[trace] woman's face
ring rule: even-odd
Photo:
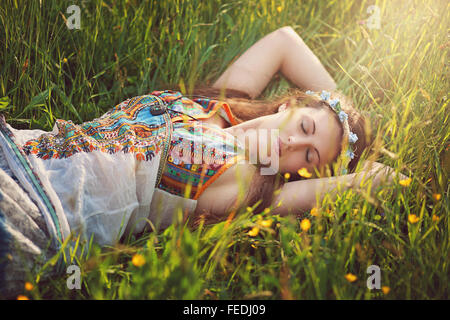
[[[332,162],[336,157],[340,149],[342,134],[342,130],[337,119],[333,116],[332,111],[324,108],[301,107],[287,108],[281,107],[278,113],[266,117],[259,128],[272,129],[279,128],[279,136],[277,141],[273,144],[274,151],[278,152],[279,160],[279,171],[283,173],[295,173],[302,168],[306,168],[310,172],[314,172],[314,168],[321,169]]]

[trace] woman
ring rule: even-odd
[[[190,220],[203,219],[212,222],[227,218],[240,208],[257,205],[260,210],[271,206],[275,214],[296,214],[311,209],[324,194],[333,192],[341,182],[348,187],[359,184],[364,174],[353,174],[285,182],[283,174],[297,175],[299,168],[304,176],[314,172],[320,174],[331,168],[338,170],[336,163],[353,169],[367,144],[362,119],[353,111],[324,92],[321,97],[297,92],[267,104],[241,97],[255,98],[261,93],[275,73],[279,71],[297,86],[309,90],[335,90],[335,83],[314,55],[291,27],[285,27],[277,30],[261,39],[232,64],[210,89],[197,91],[197,95],[190,98],[174,91],[155,91],[148,95],[131,98],[121,103],[100,118],[78,125],[59,119],[51,133],[38,130],[15,130],[0,117],[0,245],[0,286],[5,297],[22,288],[26,272],[40,266],[59,249],[72,233],[88,240],[92,237],[99,245],[112,245],[126,235],[139,234],[148,228],[160,229],[168,226],[179,207]],[[385,173],[375,174],[374,183],[378,183]]]

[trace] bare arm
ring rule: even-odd
[[[296,214],[299,211],[305,212],[310,210],[315,206],[320,205],[325,195],[329,195],[333,201],[339,192],[351,188],[357,188],[372,178],[371,191],[372,191],[385,182],[390,183],[395,176],[394,170],[387,166],[376,163],[371,169],[347,175],[324,178],[296,181],[287,183],[283,186],[279,195],[273,200],[274,213],[279,214],[283,216],[288,214],[294,209]],[[398,175],[402,179],[406,178],[403,174]]]
[[[226,88],[239,90],[247,93],[253,98],[257,97],[264,89],[275,74],[279,72],[297,86],[301,88],[317,91],[324,90],[335,91],[336,85],[334,81],[314,54],[303,41],[299,35],[290,27],[283,27],[267,35],[258,41],[252,46],[230,66],[226,70],[213,85],[214,88],[222,89]]]

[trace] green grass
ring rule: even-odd
[[[78,123],[96,118],[125,98],[183,84],[188,92],[195,84],[211,84],[230,62],[262,36],[282,26],[291,25],[319,57],[339,86],[370,119],[379,141],[378,160],[411,177],[413,182],[406,188],[396,184],[382,186],[372,198],[366,192],[353,190],[342,194],[335,203],[325,200],[318,217],[304,214],[313,224],[307,232],[300,230],[300,219],[273,217],[274,223],[252,238],[247,232],[258,223],[258,218],[267,219],[270,214],[255,215],[251,212],[242,212],[231,222],[190,229],[178,222],[160,234],[149,234],[140,239],[130,239],[114,248],[101,248],[89,243],[81,244],[85,251],[83,257],[66,262],[79,264],[82,271],[82,290],[67,290],[65,273],[48,281],[37,281],[40,272],[29,274],[35,289],[23,293],[34,299],[243,299],[449,299],[449,202],[448,198],[449,146],[449,50],[448,34],[450,17],[448,1],[375,1],[381,10],[381,28],[371,30],[361,22],[369,17],[366,9],[374,1],[150,1],[71,1],[81,7],[81,30],[69,30],[64,24],[68,1],[41,1],[1,0],[0,8],[0,112],[6,113],[9,123],[16,127],[51,129],[56,118],[71,119]],[[374,264],[381,267],[381,285],[391,288],[388,294],[366,288],[367,267]],[[273,80],[263,95],[267,98],[290,85],[286,80]],[[134,266],[130,260],[136,252],[142,254],[147,262],[141,267]],[[415,224],[408,222],[408,214],[415,214],[421,219]],[[356,275],[358,280],[349,283],[344,276],[349,273]],[[433,200],[433,194],[441,194],[441,200]]]

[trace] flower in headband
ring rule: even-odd
[[[355,153],[353,151],[352,144],[356,143],[358,137],[355,133],[351,132],[348,122],[348,117],[347,113],[343,111],[340,104],[340,100],[336,98],[330,100],[331,94],[324,90],[319,95],[311,90],[306,91],[307,95],[315,96],[328,103],[333,110],[337,113],[338,117],[342,124],[344,129],[344,134],[347,138],[346,142],[344,142],[347,146],[347,148],[343,148],[340,157],[344,166],[341,171],[342,174],[347,174],[347,169],[348,163],[355,157]]]

